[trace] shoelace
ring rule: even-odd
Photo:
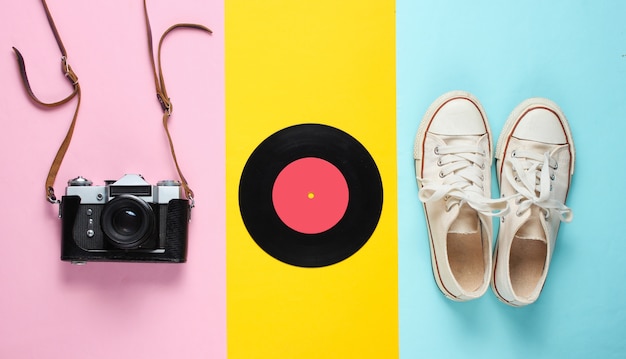
[[[446,210],[448,211],[455,205],[467,204],[477,211],[490,216],[501,216],[506,214],[509,209],[505,200],[488,198],[484,196],[483,188],[484,178],[481,172],[484,168],[487,160],[487,155],[479,146],[463,145],[449,145],[435,147],[435,154],[439,156],[437,164],[441,169],[439,176],[443,182],[424,179],[417,177],[418,182],[422,187],[419,191],[419,199],[425,203],[439,200],[443,198],[446,202]]]
[[[516,203],[520,205],[516,214],[520,215],[534,205],[538,206],[543,212],[545,217],[549,218],[550,214],[550,210],[556,210],[562,222],[571,222],[573,215],[571,209],[566,206],[561,202],[550,197],[552,189],[552,182],[555,178],[554,170],[558,169],[558,164],[548,153],[540,154],[530,151],[514,150],[505,163],[511,166],[504,166],[511,169],[506,170],[504,174],[517,193],[507,197],[507,199],[516,198]]]

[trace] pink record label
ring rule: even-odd
[[[273,185],[272,194],[273,205],[276,212],[285,225],[298,232],[306,234],[316,234],[321,233],[335,226],[345,214],[349,199],[349,191],[347,183],[343,175],[336,166],[325,160],[314,157],[305,157],[289,163],[278,175]]]

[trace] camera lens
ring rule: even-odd
[[[112,226],[115,231],[121,234],[128,235],[135,235],[141,228],[141,219],[138,213],[136,213],[133,209],[129,208],[124,208],[114,213],[112,220]]]
[[[131,249],[138,248],[149,239],[154,227],[154,215],[152,209],[149,204],[133,195],[123,195],[116,197],[105,205],[102,215],[102,229],[114,246],[124,249]]]

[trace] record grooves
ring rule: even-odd
[[[304,267],[319,267],[334,264],[351,256],[365,244],[374,232],[382,211],[383,195],[381,176],[373,159],[365,147],[349,134],[331,126],[319,124],[300,124],[282,129],[265,139],[252,153],[243,169],[239,186],[239,205],[243,221],[251,237],[266,253],[287,264]],[[328,173],[338,172],[340,178],[328,179],[326,184],[320,184],[320,196],[313,190],[307,193],[311,202],[323,197],[324,192],[335,187],[339,190],[331,193],[336,197],[346,197],[347,205],[340,199],[323,203],[337,218],[328,223],[313,224],[312,230],[299,230],[299,226],[283,221],[277,212],[276,191],[275,185],[279,177],[297,167],[296,164],[314,164],[333,168]],[[310,216],[309,221],[321,221],[320,217]],[[293,211],[306,209],[294,205]],[[341,188],[347,184],[347,192]],[[293,186],[303,186],[300,182]]]

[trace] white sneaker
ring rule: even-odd
[[[484,111],[477,99],[467,92],[455,91],[442,95],[429,107],[419,127],[415,141],[414,154],[419,194],[419,198],[423,203],[429,234],[432,266],[435,279],[441,291],[450,299],[461,301],[477,298],[484,294],[489,285],[492,263],[493,226],[491,217],[494,210],[504,210],[506,203],[500,200],[491,200],[491,163],[492,141],[488,122]]]
[[[543,98],[534,98],[525,101],[513,110],[507,121],[498,142],[496,152],[497,165],[496,169],[502,198],[507,200],[510,210],[508,214],[502,217],[496,247],[492,283],[493,291],[501,301],[513,306],[521,306],[530,304],[536,301],[544,285],[550,262],[554,249],[560,221],[570,222],[572,215],[571,210],[564,204],[569,190],[571,177],[574,171],[575,150],[573,140],[567,120],[559,107],[551,101]]]

